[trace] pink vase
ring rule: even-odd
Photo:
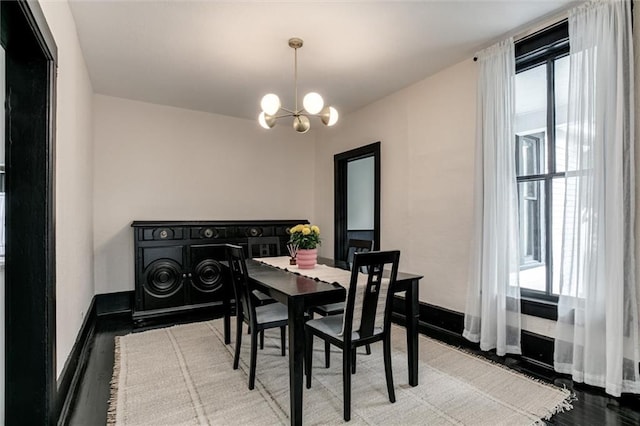
[[[300,269],[312,269],[315,267],[317,259],[317,249],[298,249],[296,256],[296,263]]]

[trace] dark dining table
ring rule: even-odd
[[[250,280],[252,285],[288,307],[289,351],[290,417],[292,425],[301,425],[303,417],[303,360],[305,337],[304,333],[305,313],[311,307],[346,300],[346,290],[339,284],[320,281],[249,259],[247,265]],[[418,386],[418,284],[422,276],[399,272],[393,289],[394,293],[405,292],[404,303],[407,346],[408,381],[411,386]],[[318,263],[348,269],[346,263],[318,257]],[[231,321],[226,317],[225,322]]]

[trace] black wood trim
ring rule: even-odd
[[[34,0],[18,0],[19,5],[23,12],[31,29],[37,40],[43,53],[49,61],[57,62],[57,46],[40,5],[38,1]]]
[[[334,259],[341,260],[347,260],[347,255],[346,250],[340,242],[347,240],[347,192],[345,189],[347,186],[347,161],[338,159],[334,155]]]
[[[521,337],[522,358],[528,362],[537,366],[553,370],[553,360],[555,340],[553,338],[535,333],[526,330],[522,330]]]
[[[81,328],[68,358],[58,380],[58,401],[57,405],[58,421],[59,426],[68,424],[68,417],[70,414],[70,408],[75,405],[76,398],[83,375],[86,368],[91,350],[91,346],[94,339],[96,326],[96,300],[94,296],[91,302]]]
[[[19,0],[12,2],[1,2],[0,9],[2,24],[1,40],[6,52],[6,76],[7,98],[5,102],[6,132],[6,263],[5,418],[6,424],[55,424],[57,417],[56,349],[55,212],[55,173],[56,65],[57,49],[38,3],[34,1]]]
[[[465,339],[462,335],[464,324],[464,314],[459,312],[423,302],[419,302],[419,309],[420,313],[419,326],[421,332],[446,341],[452,341],[459,346],[478,350],[479,345]],[[521,334],[522,360],[538,369],[553,370],[554,339],[525,330]],[[395,295],[393,306],[393,321],[404,325],[404,298]]]
[[[556,321],[558,317],[557,310],[557,302],[550,301],[546,301],[535,299],[521,297],[521,313],[524,314],[538,317]]]
[[[348,162],[372,156],[374,157],[374,250],[380,250],[380,225],[381,219],[380,215],[381,205],[381,142],[379,141],[367,145],[334,155],[334,259],[339,260],[346,260],[347,255],[345,246],[339,242],[347,240],[347,166]]]
[[[190,321],[200,321],[212,319],[222,316],[224,312],[224,307],[222,302],[218,302],[157,310],[138,313],[133,313],[135,290],[131,290],[122,292],[99,294],[94,297],[95,303],[95,314],[98,319],[98,326],[110,317],[118,317],[121,322],[123,313],[131,320],[133,325],[137,328],[163,325],[179,323]]]
[[[374,250],[380,250],[381,244],[380,240],[381,226],[381,142],[377,142],[371,145],[374,151]]]
[[[96,308],[96,315],[98,316],[123,313],[131,313],[133,309],[134,290],[119,292],[102,294],[98,294],[95,296]]]
[[[565,19],[535,33],[516,42],[514,48],[515,52],[516,72],[520,72],[534,67],[550,58],[564,55],[569,53],[568,20]]]

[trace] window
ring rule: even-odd
[[[569,72],[569,60],[568,27],[565,21],[516,43],[515,126],[516,135],[515,154],[518,195],[520,246],[520,282],[522,296],[555,301],[559,292],[559,271],[564,199],[566,121]]]

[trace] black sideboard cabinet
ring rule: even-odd
[[[217,309],[222,313],[230,307],[230,301],[233,297],[233,291],[227,283],[226,271],[220,262],[225,260],[224,245],[228,243],[236,244],[244,247],[247,255],[247,238],[272,237],[280,237],[281,254],[287,253],[286,244],[289,239],[289,229],[299,223],[310,223],[306,220],[269,220],[267,221],[134,221],[131,225],[134,230],[135,260],[135,298],[133,315],[134,325],[139,326],[150,320],[198,310]]]

